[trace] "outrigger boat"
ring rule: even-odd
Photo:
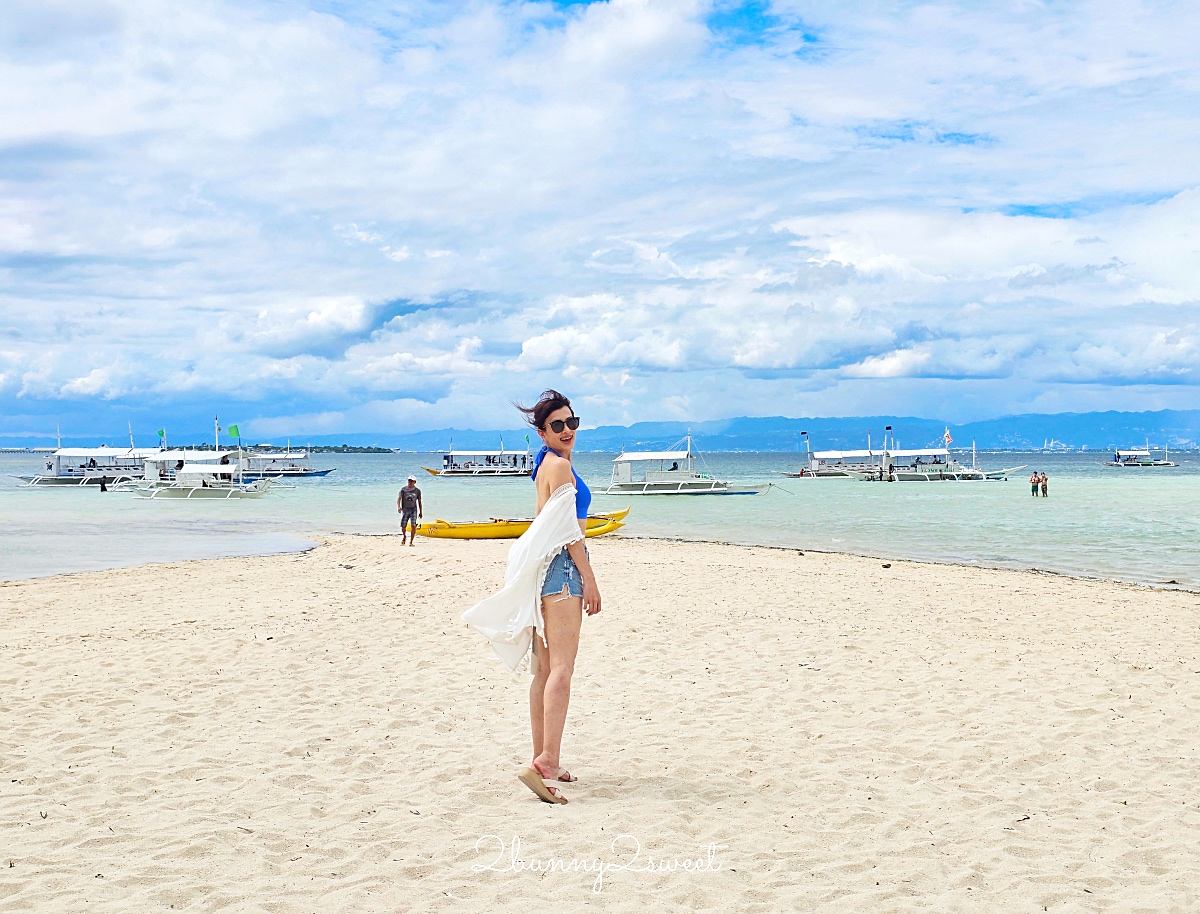
[[[1027,465],[1023,465],[990,471],[979,469],[976,465],[974,445],[971,466],[967,467],[960,464],[947,448],[934,448],[903,450],[897,449],[885,449],[883,464],[871,472],[857,474],[859,478],[869,481],[905,482],[910,481],[1005,481],[1012,474],[1024,469]]]
[[[265,494],[275,480],[271,477],[248,480],[244,478],[246,457],[236,452],[165,451],[147,459],[145,477],[135,494],[140,498],[226,499],[257,498]]]
[[[800,468],[781,472],[781,475],[792,478],[858,478],[859,474],[873,472],[882,464],[883,451],[872,449],[870,431],[867,435],[867,448],[863,450],[842,450],[812,451],[807,431],[801,431],[805,444],[805,456],[808,464]]]
[[[238,451],[220,451],[219,446],[220,427],[214,419],[214,451],[177,450],[157,452],[145,460],[144,481],[137,488],[135,497],[152,499],[159,498],[188,499],[237,499],[262,497],[275,480],[271,477],[248,480],[243,476],[248,467],[248,456],[239,446]]]
[[[686,449],[657,452],[623,452],[614,459],[611,481],[604,494],[609,495],[757,495],[767,490],[770,485],[737,485],[713,478],[707,473],[698,472],[695,465],[697,454],[693,449],[690,432],[680,443],[686,442]],[[635,479],[632,466],[635,462],[648,464],[640,477]]]
[[[883,452],[872,450],[834,450],[809,452],[809,465],[798,470],[785,471],[780,474],[792,478],[854,478],[857,473],[868,472],[880,465]]]
[[[45,460],[44,473],[34,476],[18,476],[29,486],[79,486],[100,485],[102,481],[109,486],[140,480],[144,474],[144,463],[147,458],[160,452],[158,448],[59,448]]]
[[[1169,449],[1164,446],[1164,455],[1162,459],[1155,458],[1147,440],[1146,447],[1114,451],[1112,460],[1104,464],[1105,466],[1127,468],[1156,467],[1174,467],[1178,465],[1169,460]]]
[[[973,442],[971,467],[962,466],[952,455],[948,447],[951,441],[948,428],[943,438],[946,447],[904,450],[897,449],[893,438],[889,447],[891,429],[889,425],[885,430],[883,449],[873,449],[869,432],[866,450],[850,450],[812,451],[807,448],[807,432],[800,433],[805,437],[808,465],[796,471],[789,471],[781,474],[792,478],[852,478],[871,481],[963,481],[1004,480],[1027,465],[990,471],[979,469],[976,464],[976,450]]]
[[[533,469],[533,457],[527,448],[522,452],[506,451],[501,440],[501,449],[497,451],[454,451],[452,445],[450,450],[442,452],[442,467],[437,469],[421,467],[432,476],[485,478],[529,476]]]
[[[312,465],[310,452],[304,451],[292,452],[290,447],[284,452],[246,452],[246,468],[243,474],[243,479],[250,480],[264,478],[289,478],[323,477],[333,472],[335,468],[317,469]]]
[[[504,539],[517,538],[526,532],[532,523],[533,519],[511,519],[493,518],[488,521],[478,522],[452,522],[438,519],[430,523],[417,524],[417,534],[433,538],[456,539]],[[620,511],[588,515],[585,536],[590,538],[613,532],[624,526],[624,518],[628,515],[630,507]]]

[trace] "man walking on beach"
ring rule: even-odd
[[[1031,476],[1029,481],[1031,485],[1031,496],[1037,497],[1040,481],[1040,477],[1039,472],[1035,470]]]
[[[407,535],[409,547],[415,545],[415,537],[418,518],[423,518],[423,507],[421,491],[416,485],[416,476],[410,475],[405,486],[400,490],[397,505],[398,511],[401,515],[402,546]]]

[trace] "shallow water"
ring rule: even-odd
[[[706,454],[707,469],[720,478],[777,483],[777,488],[756,497],[609,497],[596,494],[595,511],[633,505],[624,534],[761,544],[1048,571],[1156,584],[1200,585],[1200,453],[1173,454],[1179,468],[1122,470],[1103,467],[1104,454],[980,454],[980,465],[989,468],[1027,464],[1050,475],[1049,498],[1030,498],[1026,470],[1007,482],[878,484],[838,479],[789,479],[778,474],[799,462],[800,454]],[[534,503],[528,480],[439,479],[419,471],[420,466],[436,466],[434,454],[316,455],[316,465],[338,467],[329,477],[300,481],[253,501],[138,500],[127,494],[85,489],[26,489],[11,474],[37,471],[37,456],[0,454],[0,580],[180,559],[279,552],[305,548],[314,536],[332,532],[388,533],[397,531],[396,493],[408,471],[418,472],[428,518],[459,520],[530,516]],[[612,454],[578,454],[575,465],[597,493],[607,484]]]

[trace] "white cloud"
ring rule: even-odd
[[[775,0],[776,28],[764,36],[711,35],[700,0],[620,0],[558,10],[552,3],[382,4],[311,8],[300,2],[10,2],[0,28],[0,395],[23,413],[60,411],[66,401],[170,413],[226,392],[286,425],[288,412],[329,430],[341,423],[424,421],[442,407],[467,421],[492,422],[496,403],[558,379],[577,386],[596,420],[755,412],[744,398],[767,398],[773,412],[851,412],[890,397],[908,413],[945,409],[945,382],[965,377],[961,407],[992,413],[1037,402],[1071,408],[1136,396],[1180,406],[1196,394],[1195,302],[1200,301],[1200,125],[1192,111],[1200,73],[1191,40],[1200,12],[1190,4],[991,7],[950,3],[865,8]]]

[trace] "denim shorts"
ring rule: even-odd
[[[582,597],[583,593],[582,576],[567,548],[564,547],[559,554],[554,557],[549,566],[541,593],[543,597],[564,593],[564,588],[567,594],[574,597]]]

